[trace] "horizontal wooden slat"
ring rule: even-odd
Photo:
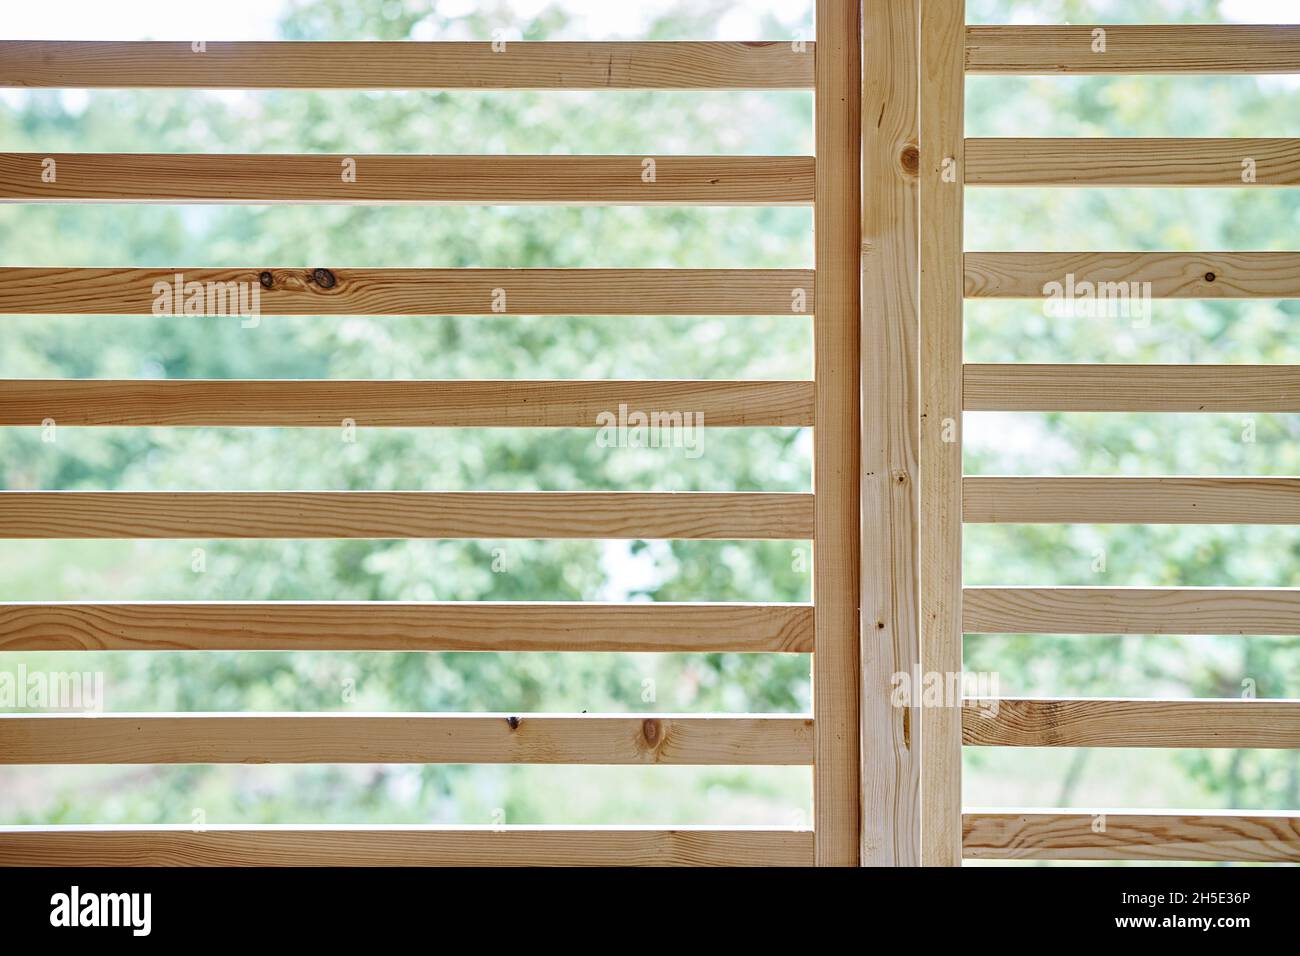
[[[707,205],[812,205],[815,161],[808,156],[472,155],[446,154],[204,154],[0,153],[0,201],[51,202],[93,202],[421,204]],[[653,174],[645,161],[654,160]]]
[[[805,716],[755,715],[579,715],[290,713],[286,714],[98,714],[90,715],[40,714],[0,714],[0,764],[173,764],[290,763],[588,764],[797,765],[812,763],[813,721]]]
[[[1035,25],[967,26],[966,67],[968,74],[994,74],[1286,74],[1300,72],[1300,26],[1292,24]],[[1096,29],[1104,30],[1105,51],[1096,50]]]
[[[1101,699],[970,698],[963,709],[963,743],[975,746],[1071,747],[1281,748],[1300,748],[1300,700],[1218,699]]]
[[[240,309],[259,315],[759,315],[790,315],[798,308],[814,311],[812,270],[674,269],[299,269],[282,267],[208,268],[0,268],[0,314],[71,314],[174,315],[178,321],[200,321],[204,316],[184,315],[184,305],[171,290],[193,283],[202,283],[205,315],[237,315]],[[242,307],[231,294],[242,295]]]
[[[1193,299],[1300,298],[1300,252],[1145,252],[1063,252],[1057,253],[969,252],[964,255],[965,295],[970,298],[1055,299],[1065,315],[1139,317],[1145,297]],[[1081,297],[1080,283],[1090,283],[1094,305]],[[1073,282],[1074,298],[1066,299],[1068,282]],[[1088,319],[1057,318],[1061,323]]]
[[[1237,862],[1300,862],[1300,813],[1185,812],[1181,811],[1161,812],[1099,809],[1070,811],[1015,811],[977,810],[963,814],[963,856],[973,859],[1145,860]]]
[[[602,492],[66,492],[0,491],[0,538],[567,538],[810,539],[813,535],[813,495],[800,493]]]
[[[0,426],[39,425],[48,418],[67,426],[246,426],[337,427],[346,419],[361,427],[545,427],[592,428],[625,424],[634,431],[639,425],[628,417],[637,411],[647,416],[656,436],[664,426],[808,426],[813,422],[813,383],[809,381],[408,381],[93,380],[0,380]]]
[[[200,53],[188,42],[0,41],[0,87],[268,89],[523,89],[544,90],[665,89],[810,89],[814,85],[814,42],[808,41],[802,50],[790,41],[752,42],[466,42],[207,42]]]
[[[1266,412],[1300,412],[1300,367],[1280,365],[1260,366],[1236,365],[1107,365],[969,364],[964,367],[964,409],[978,411],[1175,412],[1181,413]]]
[[[608,603],[362,602],[79,603],[0,603],[0,651],[77,650],[270,650],[447,651],[812,652],[813,646],[813,609],[805,604]]]
[[[996,477],[968,477],[963,480],[964,520],[975,523],[1107,523],[1134,524],[1300,524],[1300,478],[1248,477]]]
[[[971,633],[1130,634],[1169,634],[1224,635],[1232,634],[1287,635],[1300,634],[1300,588],[1118,587],[967,587],[963,597],[964,631]]]
[[[139,826],[0,826],[0,866],[686,866],[810,866],[814,863],[812,830],[769,827],[683,827],[452,826],[319,826],[298,824],[194,827],[185,825]]]
[[[1300,186],[1300,138],[1147,138],[1125,137],[1097,138],[1007,138],[967,138],[965,149],[965,182],[974,186],[1068,186],[1225,187]],[[1253,181],[1248,183],[1243,179],[1245,159],[1254,160]]]

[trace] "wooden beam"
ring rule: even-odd
[[[1077,252],[1055,253],[978,252],[965,254],[965,295],[972,298],[1054,299],[1060,305],[1060,322],[1089,321],[1088,315],[1131,317],[1135,308],[1144,308],[1146,298],[1209,299],[1300,298],[1300,253],[1286,252],[1144,252]]]
[[[1300,412],[1300,368],[1282,365],[1107,365],[967,364],[964,370],[964,403],[967,410],[992,411],[1167,412],[1173,413]]]
[[[964,596],[964,630],[969,633],[1260,635],[1300,635],[1300,588],[1118,587],[967,587]]]
[[[813,322],[817,428],[814,435],[815,536],[813,585],[816,625],[813,685],[814,712],[817,720],[814,783],[814,831],[818,866],[856,866],[860,862],[861,804],[860,782],[859,511],[860,430],[859,425],[860,262],[861,58],[860,10],[857,0],[819,0],[817,7],[817,41],[815,115],[816,162],[815,245],[818,308]]]
[[[897,0],[863,5],[864,96],[862,106],[863,159],[862,404],[862,537],[862,802],[864,809],[862,864],[870,866],[914,866],[920,864],[920,714],[917,708],[892,706],[893,675],[914,672],[919,665],[918,609],[917,393],[919,245],[918,0]]]
[[[672,269],[385,269],[253,267],[221,269],[199,268],[0,268],[0,314],[58,314],[169,315],[188,320],[226,316],[249,320],[242,312],[263,315],[798,315],[815,310],[812,270]]]
[[[1222,699],[1102,699],[967,698],[963,714],[963,743],[969,746],[1068,747],[1300,748],[1300,700]]]
[[[1246,477],[980,477],[964,479],[964,520],[977,523],[1254,524],[1300,524],[1300,478]]]
[[[124,764],[331,763],[807,765],[813,761],[813,721],[803,716],[757,715],[655,715],[361,714],[347,713],[219,714],[188,713],[67,715],[47,714],[0,714],[0,764]]]
[[[569,538],[810,539],[814,532],[813,495],[794,493],[458,492],[73,492],[0,491],[0,538]]]
[[[229,89],[676,90],[809,89],[813,86],[814,43],[806,43],[802,51],[789,41],[751,42],[350,42],[209,42],[198,52],[190,42],[44,41],[0,41],[0,87],[37,88],[178,88]]]
[[[961,673],[962,667],[961,600],[962,578],[962,471],[963,251],[964,89],[964,0],[927,0],[921,5],[920,154],[921,221],[920,270],[920,496],[921,670],[926,673]],[[922,710],[922,860],[925,865],[959,866],[961,859],[961,735],[959,710],[952,706],[935,706]]]
[[[281,380],[0,380],[0,426],[40,425],[48,419],[65,426],[231,426],[338,427],[346,420],[360,427],[539,427],[594,428],[626,421],[633,411],[644,414],[657,442],[662,428],[672,427],[680,439],[682,427],[805,426],[813,424],[813,382],[667,381]]]
[[[967,73],[1009,75],[1092,74],[1287,74],[1300,72],[1300,26],[1289,24],[1036,25],[967,26],[966,63]]]
[[[1124,860],[1278,863],[1300,861],[1300,813],[1195,812],[1179,811],[1161,812],[1099,809],[1095,811],[975,811],[964,814],[965,856],[974,859]]]
[[[0,826],[0,866],[723,866],[812,866],[813,838],[811,830],[758,827],[714,827],[424,826],[293,825],[206,826],[200,829],[185,825],[137,826]]]
[[[11,153],[0,153],[0,202],[132,202],[298,204],[466,204],[659,205],[672,204],[726,206],[810,205],[813,197],[814,159],[803,156],[558,155],[358,154]]]
[[[807,604],[510,602],[284,602],[0,603],[0,651],[173,650],[248,650],[389,651],[810,653],[813,648],[813,608]]]
[[[966,145],[966,184],[976,186],[1037,186],[1090,187],[1097,186],[1190,187],[1300,186],[1300,138],[1232,138],[1043,137],[1021,138],[970,138]]]

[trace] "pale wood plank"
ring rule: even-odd
[[[345,651],[650,652],[807,653],[813,650],[813,606],[800,604],[687,603],[382,602],[342,602],[294,602],[0,603],[0,651],[119,650],[306,650]]]
[[[220,299],[206,290],[237,282],[246,302],[260,315],[760,315],[794,315],[795,302],[811,313],[815,308],[812,270],[676,269],[409,269],[245,267],[241,268],[0,268],[0,314],[156,314],[161,301],[164,314],[196,320],[203,316],[183,316],[181,305],[168,312],[177,297],[166,292],[180,283],[202,283],[208,315],[237,314],[238,305],[221,312]]]
[[[42,714],[0,714],[0,764],[434,763],[445,764],[575,764],[804,765],[813,762],[813,720],[800,716],[762,715],[581,715],[288,713],[284,714],[96,714],[92,715]]]
[[[920,499],[921,667],[925,673],[958,673],[962,670],[961,599],[962,402],[961,381],[963,326],[963,181],[966,162],[964,132],[964,0],[927,0],[921,6],[920,152],[921,184],[920,308]],[[929,707],[922,712],[922,861],[927,865],[959,866],[961,861],[961,716],[955,707]]]
[[[967,587],[963,596],[964,630],[969,633],[1272,635],[1300,635],[1300,588],[1118,587]]]
[[[1239,412],[1300,412],[1300,367],[1277,365],[1109,365],[967,364],[964,370],[964,401],[967,411],[1050,411],[1212,413]]]
[[[1220,699],[1191,699],[1179,700],[1100,698],[1087,699],[968,698],[963,718],[963,742],[969,746],[1071,747],[1284,748],[1300,747],[1300,700]]]
[[[989,859],[1133,860],[1283,863],[1300,861],[1300,813],[1272,813],[1103,810],[1088,811],[1014,811],[978,810],[964,814],[964,845],[966,858]]]
[[[0,426],[39,425],[48,418],[67,426],[222,426],[338,427],[345,419],[360,427],[541,427],[594,428],[619,419],[619,409],[646,414],[648,421],[710,427],[753,426],[807,426],[813,424],[813,382],[669,381],[285,380],[0,380]]]
[[[917,401],[919,128],[917,122],[919,0],[894,0],[863,5],[863,228],[862,381],[863,385],[862,510],[862,735],[863,865],[912,866],[920,864],[920,715],[916,709],[891,706],[892,675],[913,672],[919,664],[918,605]]]
[[[474,492],[63,492],[0,491],[0,538],[630,538],[809,539],[814,533],[813,495],[794,493]]]
[[[728,42],[507,42],[503,49],[484,42],[296,42],[262,41],[208,42],[200,54],[189,42],[49,41],[0,41],[0,87],[267,89],[408,89],[657,90],[805,89],[813,86],[814,43],[808,42],[801,53],[790,41]]]
[[[1126,304],[1129,309],[1144,297],[1205,299],[1300,298],[1300,252],[1066,252],[1062,253],[972,252],[965,254],[965,295],[972,298],[1063,299],[1068,277],[1072,276],[1075,290],[1083,282],[1091,283],[1096,308],[1110,307],[1121,317]],[[1073,307],[1077,309],[1085,307],[1076,290]],[[1064,318],[1057,321],[1087,321]]]
[[[1016,25],[967,26],[966,69],[971,74],[1286,74],[1300,72],[1300,25],[1290,24]],[[1104,29],[1105,52],[1095,51],[1094,30]]]
[[[1253,187],[1300,186],[1300,138],[1148,138],[1126,137],[1006,138],[970,138],[966,145],[966,184],[976,186],[1050,186],[1245,187],[1243,160],[1255,160]]]
[[[1246,477],[978,477],[964,479],[964,501],[965,521],[981,523],[1111,523],[1134,524],[1300,524],[1300,478]]]
[[[682,827],[456,826],[325,826],[299,824],[192,827],[183,825],[139,826],[0,826],[0,866],[700,866],[812,866],[814,839],[810,830],[769,827]]]
[[[392,154],[216,154],[16,153],[0,153],[0,201],[53,202],[99,202],[409,204],[717,205],[809,205],[813,198],[814,160],[804,156],[660,156]],[[48,160],[54,160],[57,179],[48,183],[43,176]],[[655,160],[653,181],[644,178],[646,159]]]
[[[854,866],[860,862],[861,806],[860,782],[859,639],[859,376],[861,87],[860,17],[857,0],[818,0],[815,115],[816,167],[815,238],[817,309],[814,322],[814,352],[817,426],[814,437],[815,536],[813,585],[816,625],[813,685],[814,711],[817,723],[814,781],[814,830],[818,866]]]

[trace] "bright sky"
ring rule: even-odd
[[[4,39],[215,40],[278,39],[275,27],[280,12],[289,5],[283,0],[213,0],[204,3],[181,0],[47,0],[37,3],[3,0],[5,6],[1,28]],[[573,12],[578,21],[558,39],[636,39],[644,35],[644,21],[669,5],[662,2],[629,3],[624,0],[513,0],[509,5],[514,15],[501,25],[504,30],[517,29],[545,9],[557,7]],[[733,11],[719,19],[715,36],[730,39],[770,39],[760,34],[758,23],[770,12],[787,22],[802,9],[811,7],[812,0],[735,0]],[[482,7],[476,0],[432,0],[423,6],[450,17],[464,16]],[[417,39],[466,39],[462,37],[422,36]],[[417,6],[412,0],[406,0],[406,7]],[[382,9],[382,5],[374,2],[372,9]],[[319,39],[346,39],[341,37],[323,37]]]
[[[48,0],[38,3],[5,0],[2,29],[5,39],[167,39],[171,40],[276,39],[276,18],[286,5],[285,0],[213,0],[204,3],[181,0]],[[624,0],[513,0],[510,6],[515,15],[502,28],[517,28],[548,7],[563,7],[579,18],[563,39],[639,38],[646,16],[666,6],[660,2],[629,3]],[[732,11],[718,20],[716,36],[729,39],[764,39],[757,25],[765,13],[778,13],[784,21],[811,5],[811,0],[735,0]],[[1295,0],[1224,0],[1225,19],[1242,22],[1281,23],[1300,22],[1300,3]],[[476,10],[478,0],[438,0],[427,5],[451,17]],[[430,35],[418,39],[441,39]]]

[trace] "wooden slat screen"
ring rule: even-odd
[[[961,533],[943,517],[959,510],[966,522],[1294,524],[1300,521],[1300,477],[952,477],[961,444],[940,445],[939,422],[958,401],[966,411],[1204,412],[1300,410],[1300,384],[1293,366],[961,365],[962,298],[1043,298],[1046,284],[1073,272],[1098,281],[1146,281],[1156,298],[1300,298],[1300,252],[962,252],[961,241],[962,187],[1242,187],[1241,156],[1258,157],[1259,187],[1300,186],[1300,139],[948,138],[962,133],[961,62],[968,74],[1093,74],[1292,73],[1300,69],[1300,27],[1254,25],[1105,26],[1107,53],[1092,53],[1093,26],[963,26],[962,0],[939,0],[923,33],[923,137],[928,117],[934,131],[923,143],[923,206],[922,309],[934,332],[922,338],[923,399],[933,399],[922,427],[923,473],[934,514],[923,513],[923,587],[931,605],[924,614],[923,655],[940,671],[960,670],[961,633],[1094,634],[1293,634],[1300,630],[1296,590],[1267,588],[960,587]],[[926,754],[940,753],[942,772],[928,772],[927,847],[927,860],[955,863],[961,858],[1300,862],[1300,814],[1286,813],[1056,809],[1003,811],[967,809],[957,830],[950,826],[961,803],[960,746],[1075,747],[1300,748],[1300,701],[1235,699],[968,699],[959,740],[925,738]],[[938,177],[942,160],[956,159],[960,172],[947,190]]]
[[[820,0],[816,42],[511,43],[505,55],[485,43],[210,43],[200,58],[185,43],[0,41],[0,86],[18,88],[706,90],[814,89],[816,156],[658,156],[655,185],[642,182],[643,156],[358,156],[356,182],[341,182],[339,155],[57,154],[58,183],[41,183],[42,154],[0,153],[0,202],[430,203],[612,205],[812,205],[816,232],[816,269],[535,269],[243,268],[0,268],[0,314],[149,314],[154,284],[182,271],[188,280],[259,283],[268,315],[487,314],[494,287],[510,286],[507,314],[798,315],[813,321],[815,370],[813,381],[0,381],[0,425],[171,426],[336,427],[340,420],[390,427],[595,427],[595,413],[623,402],[701,409],[709,426],[815,426],[813,493],[283,492],[0,492],[0,536],[7,538],[814,538],[813,604],[529,604],[305,602],[0,604],[0,650],[451,650],[808,653],[816,659],[812,715],[203,714],[11,715],[0,718],[0,763],[404,762],[797,765],[813,767],[815,801],[812,828],[308,827],[1,827],[0,863],[85,864],[854,864],[859,860],[858,557],[859,9],[851,0]],[[792,291],[803,289],[807,307],[791,309]]]

